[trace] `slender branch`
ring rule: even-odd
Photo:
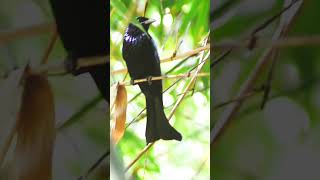
[[[9,134],[6,138],[4,142],[4,144],[2,148],[1,146],[0,153],[0,168],[2,167],[5,157],[8,151],[12,141],[16,133],[16,122],[12,127],[9,132]]]
[[[57,122],[56,125],[56,132],[61,131],[68,127],[78,120],[78,119],[82,117],[87,113],[88,113],[91,108],[96,106],[102,99],[101,95],[98,95],[85,104],[76,112],[69,118],[66,121],[62,122]]]
[[[194,56],[203,51],[211,49],[210,48],[210,44],[205,45],[207,46],[200,47],[196,49],[183,53],[179,55],[169,57],[161,59],[161,63],[164,63],[173,61],[186,58]],[[121,74],[128,72],[126,68],[123,69],[117,70],[111,72],[112,75]]]
[[[31,72],[36,74],[41,73],[49,73],[49,75],[52,74],[63,74],[70,73],[66,66],[66,64],[64,60],[59,60],[61,61],[55,61],[38,66],[31,69]],[[76,69],[77,69],[94,66],[106,64],[109,62],[109,56],[95,56],[91,57],[83,57],[78,59],[77,62]]]
[[[118,82],[119,85],[123,85],[127,86],[134,85],[140,83],[154,81],[166,79],[171,79],[184,78],[188,78],[192,76],[192,73],[185,73],[187,74],[170,75],[166,75],[154,77],[145,78],[141,79],[134,80],[133,82]],[[200,73],[196,75],[198,76],[196,77],[205,77],[211,75],[208,73]]]
[[[241,96],[234,98],[224,102],[218,104],[213,107],[213,111],[228,105],[233,103],[238,102],[251,97],[261,92],[264,89],[258,89],[260,90],[253,91]]]
[[[145,146],[143,150],[139,152],[135,159],[130,163],[128,165],[125,169],[125,173],[126,172],[141,158],[152,146],[156,143],[154,142],[151,143],[146,146]]]
[[[196,71],[192,77],[192,78],[186,87],[183,93],[179,98],[173,108],[168,117],[168,120],[170,120],[173,116],[178,107],[186,95],[187,93],[185,92],[189,91],[190,88],[194,86],[193,85],[197,77],[197,75],[201,70],[203,67],[205,63],[209,57],[210,52],[209,51],[205,57],[203,57],[204,54],[202,53],[202,57],[200,62],[198,66],[197,67]],[[125,171],[126,173],[142,156],[158,141],[151,143],[146,146],[137,156],[126,168]]]
[[[49,56],[51,52],[52,51],[55,44],[58,38],[58,33],[56,28],[55,27],[53,34],[51,38],[48,46],[41,60],[41,64],[46,64],[49,58]]]
[[[217,58],[214,60],[213,61],[210,65],[210,68],[212,68],[218,64],[220,62],[227,56],[232,52],[232,49],[230,49],[228,50],[222,54]]]
[[[197,172],[194,174],[192,180],[195,180],[197,176],[198,176],[205,166],[205,165],[208,160],[210,156],[211,155],[207,156],[209,155],[206,155],[205,159],[204,159],[198,168]]]
[[[13,40],[25,37],[28,37],[38,35],[44,33],[53,32],[55,28],[55,24],[53,23],[45,23],[43,24],[35,25],[27,27],[25,27],[17,29],[9,30],[0,32],[0,44],[2,43],[6,43]]]
[[[78,180],[82,180],[87,178],[98,166],[99,168],[99,166],[103,161],[105,159],[110,155],[110,151],[108,150],[100,157],[99,158],[95,163],[94,161],[94,163],[87,171],[86,173],[78,178]]]
[[[148,2],[150,1],[146,0],[145,5],[143,16],[145,17],[146,15],[147,10],[148,6]]]
[[[256,43],[254,44],[252,48],[266,48],[270,47],[277,48],[286,48],[293,47],[306,46],[310,45],[311,46],[316,45],[314,46],[320,45],[320,35],[311,35],[313,36],[299,37],[293,37],[281,38],[277,40],[261,40],[257,39]],[[212,48],[219,49],[231,49],[229,48],[235,49],[239,49],[248,48],[250,41],[244,41],[246,42],[240,41],[224,41],[224,42],[212,44]]]
[[[292,8],[297,2],[301,1],[303,0],[292,0],[290,4],[286,6],[280,11],[276,14],[270,18],[268,19],[259,26],[252,31],[251,34],[253,36],[254,36],[259,32],[267,27],[267,26],[280,17],[286,12]]]
[[[271,89],[273,79],[275,68],[277,62],[278,54],[279,54],[278,50],[275,50],[272,55],[271,58],[271,66],[269,70],[267,79],[264,86],[265,87],[263,96],[260,108],[261,110],[264,109],[265,106],[268,100]]]

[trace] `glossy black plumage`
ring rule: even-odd
[[[51,7],[56,21],[58,32],[65,48],[68,53],[68,57],[72,64],[76,63],[78,58],[96,56],[105,56],[109,54],[109,43],[110,45],[109,34],[110,30],[108,25],[109,21],[109,5],[108,1],[102,0],[79,0],[75,1],[65,0],[50,0]],[[89,72],[93,78],[104,98],[109,102],[109,91],[108,84],[110,71],[109,64],[97,66],[77,70],[72,73],[76,75]]]
[[[161,76],[160,62],[156,47],[151,37],[147,32],[151,22],[148,18],[142,17],[137,17],[138,20],[141,24],[145,30],[145,32],[140,29],[136,26],[134,24],[130,23],[124,35],[122,52],[123,58],[127,65],[128,71],[132,79],[138,79],[147,78],[151,76]],[[179,141],[182,140],[181,134],[172,127],[169,123],[165,115],[163,107],[162,90],[162,81],[154,81],[150,82],[139,83],[139,86],[146,98],[147,114],[146,139],[147,143],[153,142],[159,139],[170,140],[174,139]]]

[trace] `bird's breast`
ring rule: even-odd
[[[131,48],[138,48],[144,44],[145,44],[146,41],[148,41],[147,36],[145,33],[137,36],[129,35],[131,34],[126,34],[124,37],[124,45],[127,46],[131,46]]]

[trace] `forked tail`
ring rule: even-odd
[[[146,136],[147,144],[155,141],[160,139],[167,140],[176,140],[181,141],[182,137],[180,133],[169,124],[169,122],[166,117],[163,109],[163,105],[161,99],[161,97],[154,97],[150,96],[152,97],[146,97],[147,111],[147,117]]]

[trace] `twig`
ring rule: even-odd
[[[168,120],[170,120],[173,116],[178,107],[186,95],[188,93],[184,93],[187,91],[193,86],[194,82],[197,77],[197,75],[201,70],[208,58],[209,58],[209,51],[206,57],[202,57],[202,59],[199,64],[199,65],[196,70],[196,71],[192,77],[192,78],[186,87],[183,94],[180,96],[173,108],[168,117]],[[148,151],[157,141],[152,143],[151,143],[146,146],[137,156],[126,168],[125,171],[126,172],[141,158],[144,153]]]
[[[255,36],[258,32],[264,29],[275,20],[277,19],[286,12],[294,5],[298,2],[303,0],[293,0],[290,4],[286,6],[280,11],[276,14],[270,18],[266,20],[266,21],[256,28],[251,32],[251,36]]]
[[[213,111],[228,105],[233,103],[238,102],[251,97],[257,94],[258,93],[259,93],[264,89],[260,89],[260,90],[250,92],[246,94],[232,99],[225,102],[220,103],[216,105],[213,107]]]
[[[53,49],[55,43],[58,38],[58,33],[56,28],[55,27],[53,34],[51,38],[48,46],[41,60],[41,64],[46,64],[48,60],[50,54]]]
[[[181,40],[177,45],[173,53],[172,54],[171,59],[174,59],[172,58],[176,57],[178,51],[183,42],[183,40]]]
[[[68,127],[72,124],[79,119],[79,118],[84,116],[84,114],[88,113],[90,109],[98,104],[102,99],[101,95],[98,95],[91,100],[80,108],[77,112],[73,114],[70,118],[63,122],[58,122],[56,125],[56,129],[57,131],[61,131]]]
[[[78,180],[82,180],[86,179],[103,161],[105,159],[110,155],[110,151],[108,150],[88,169],[86,173],[78,178]]]
[[[147,0],[146,0],[145,5],[143,17],[144,16],[145,18],[147,10],[149,1]]]
[[[170,79],[185,78],[191,77],[193,75],[190,73],[185,73],[187,74],[170,75],[166,75],[154,77],[145,78],[141,79],[134,80],[133,82],[119,82],[118,81],[119,85],[123,85],[127,86],[134,85],[140,83],[152,81],[154,81],[166,79]],[[205,77],[211,75],[208,73],[201,73],[197,74],[197,77]]]
[[[211,49],[210,48],[210,44],[207,44],[206,46],[195,49],[179,55],[176,55],[173,59],[172,56],[165,58],[161,59],[161,63],[164,63],[173,61],[189,57],[191,57],[198,54],[199,53],[203,51]],[[117,70],[111,72],[112,75],[120,74],[128,72],[126,68],[123,69]]]
[[[273,52],[271,59],[272,59],[271,62],[271,66],[269,70],[268,75],[266,82],[264,86],[265,88],[264,93],[260,107],[262,111],[263,108],[264,109],[266,103],[267,103],[269,96],[271,88],[273,78],[274,74],[274,72],[277,60],[278,52],[276,49],[275,52]]]
[[[6,43],[13,40],[25,37],[28,37],[36,35],[43,33],[46,33],[54,31],[55,27],[55,24],[53,23],[44,23],[46,24],[33,25],[33,26],[16,29],[5,31],[0,32],[0,44],[2,43]]]
[[[301,37],[293,37],[281,38],[277,40],[259,40],[258,38],[255,44],[252,48],[266,48],[270,47],[277,48],[285,48],[294,47],[305,46],[320,45],[320,35],[311,35],[313,36]],[[217,49],[231,49],[229,48],[235,49],[239,49],[248,48],[248,43],[249,45],[250,41],[242,42],[244,41],[224,41],[224,42],[212,44],[212,48]]]
[[[58,72],[58,74],[63,74],[70,73],[67,68],[65,62],[60,60],[61,61],[54,61],[50,63],[47,63],[31,69],[31,72],[36,74],[43,73],[56,74],[52,72]],[[76,69],[80,69],[82,68],[100,65],[107,64],[109,61],[109,56],[94,56],[92,57],[83,57],[78,59],[77,62]]]
[[[209,156],[206,156],[202,163],[200,165],[197,171],[193,176],[192,180],[195,180],[196,179],[196,175],[197,177],[203,169],[205,165],[208,160]]]
[[[139,153],[135,159],[130,163],[128,165],[125,170],[126,173],[140,158],[156,143],[154,142],[153,142],[144,147],[144,149],[140,152]]]
[[[1,168],[4,161],[6,155],[8,151],[12,141],[16,133],[16,122],[12,127],[9,132],[9,134],[6,138],[4,142],[4,144],[2,148],[1,146],[0,155],[0,168]]]
[[[220,62],[227,56],[232,52],[232,49],[230,49],[225,52],[220,55],[222,56],[220,56],[214,60],[213,61],[210,65],[210,68],[212,68],[218,64]]]

